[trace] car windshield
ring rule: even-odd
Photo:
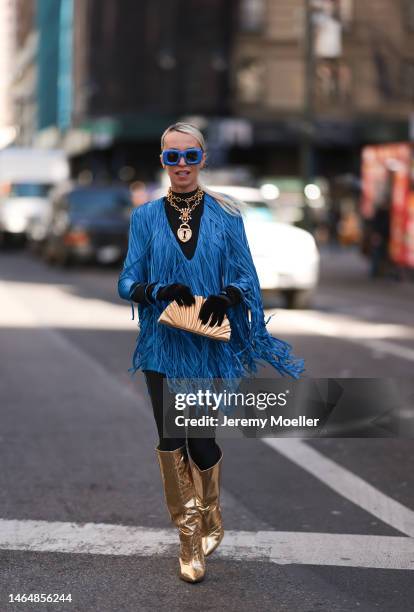
[[[84,191],[73,191],[68,196],[71,212],[76,215],[99,216],[103,214],[114,214],[125,211],[132,206],[127,192],[111,190],[86,190]]]
[[[51,185],[47,184],[25,183],[15,183],[17,184],[12,184],[10,192],[10,197],[46,197],[50,189]]]
[[[274,213],[267,203],[263,201],[247,201],[245,211],[248,218],[254,219],[259,218],[257,219],[272,220],[274,217]]]

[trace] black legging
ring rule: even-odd
[[[143,371],[151,401],[158,432],[159,440],[158,449],[171,451],[181,447],[186,444],[186,438],[163,437],[163,380],[166,374],[150,370]],[[216,463],[220,457],[221,452],[215,440],[215,437],[195,437],[187,436],[187,441],[191,457],[200,469],[207,469]]]

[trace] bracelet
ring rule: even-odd
[[[221,290],[218,295],[221,296],[225,297],[228,304],[228,306],[232,306],[233,299],[232,301],[231,297],[227,294],[226,290]]]
[[[155,287],[156,283],[149,283],[151,284],[147,284],[147,285],[144,292],[145,298],[148,304],[154,305],[155,304],[155,300],[152,297],[151,293],[153,288]],[[150,296],[151,294],[151,298]]]
[[[226,291],[227,290],[221,290],[218,295],[222,295],[228,298],[229,298],[229,296]]]
[[[219,294],[225,296],[229,299],[230,303],[231,306],[235,306],[241,302],[242,300],[242,296],[241,292],[238,288],[231,285],[227,285]]]

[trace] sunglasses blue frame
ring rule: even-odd
[[[186,164],[192,165],[199,164],[202,159],[203,152],[201,148],[189,148],[184,150],[172,149],[165,149],[162,153],[162,160],[164,164],[169,165],[178,165],[181,158],[184,158]]]

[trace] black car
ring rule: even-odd
[[[50,263],[56,263],[66,266],[76,262],[118,263],[124,259],[127,250],[129,222],[132,206],[129,190],[122,186],[91,186],[76,186],[61,190],[52,195],[52,207],[43,247],[43,258]]]

